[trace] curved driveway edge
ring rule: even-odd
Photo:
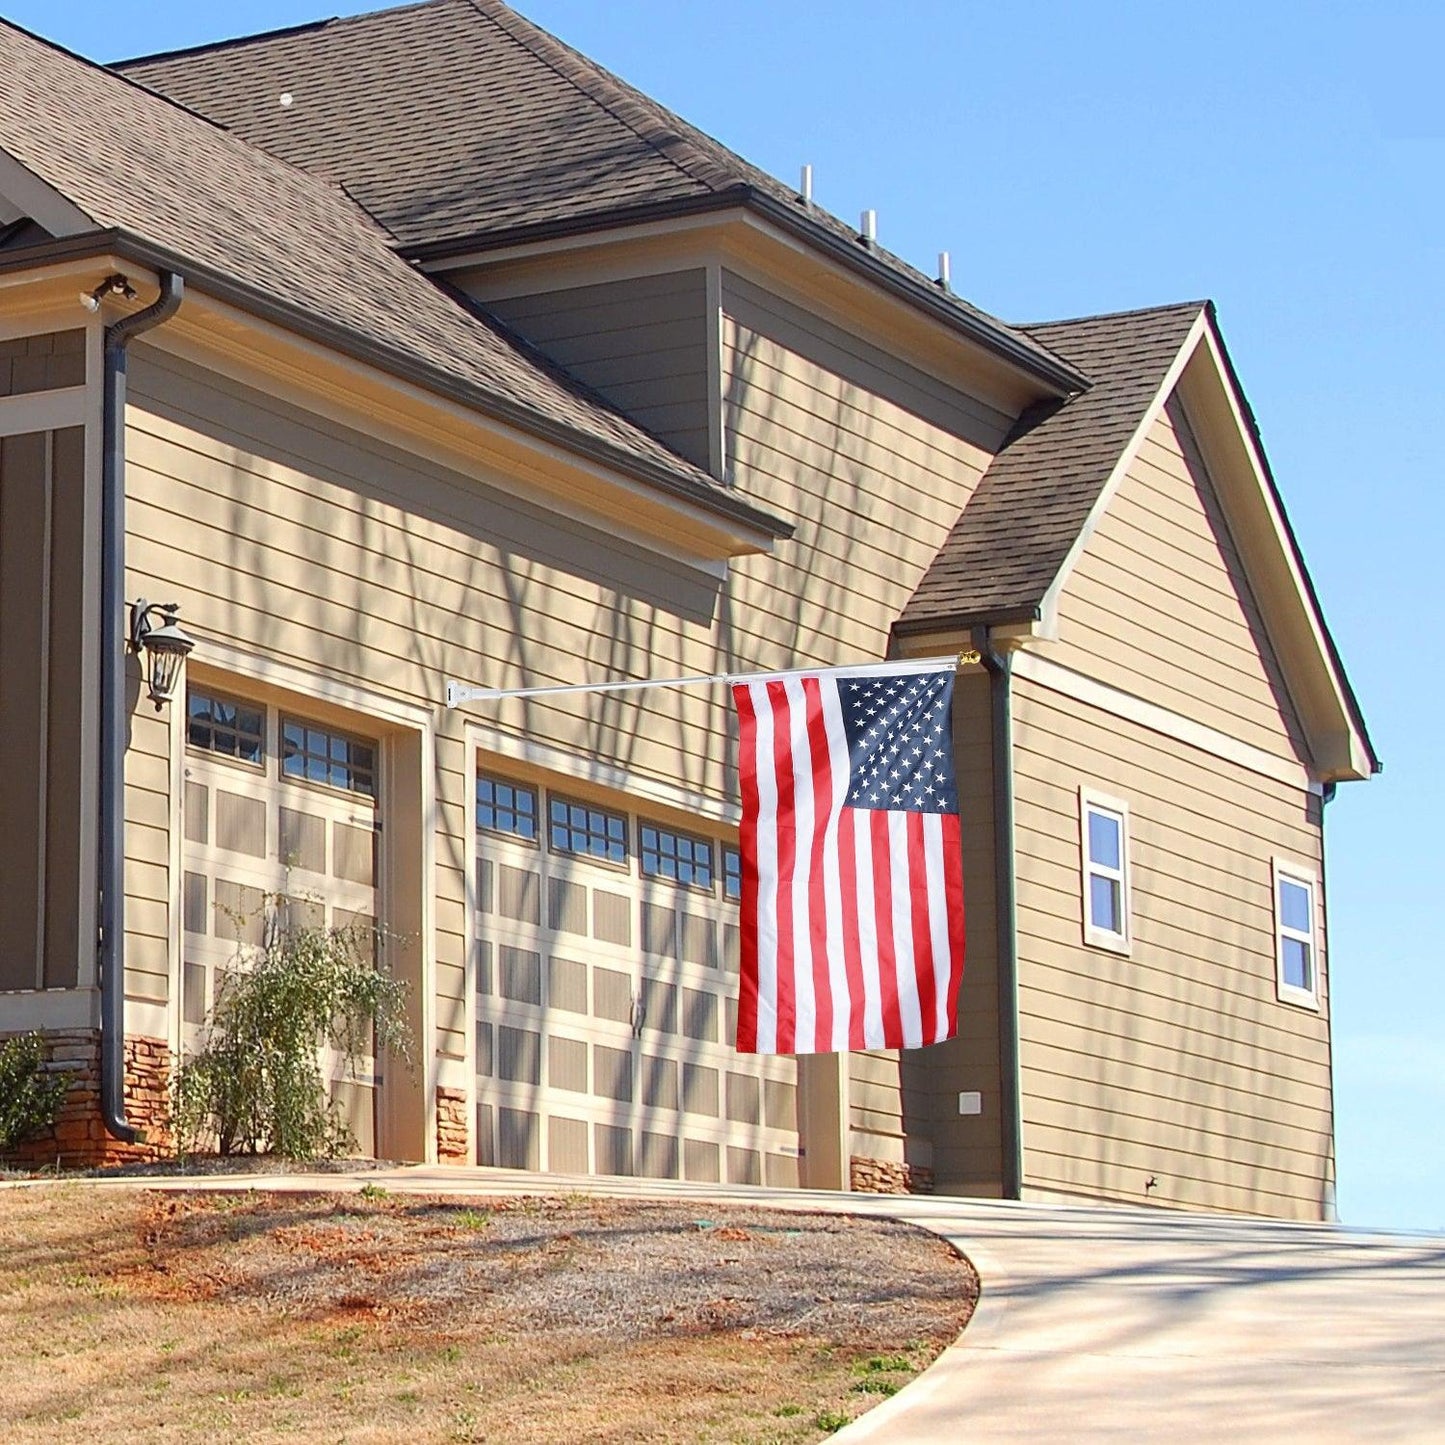
[[[823,1193],[532,1174],[486,1169],[408,1167],[353,1175],[239,1175],[91,1180],[93,1187],[341,1191],[369,1184],[397,1192],[488,1195],[572,1192],[639,1198],[678,1198],[894,1217],[937,1232],[972,1260],[982,1279],[982,1296],[968,1329],[914,1383],[831,1437],[840,1444],[929,1442],[1205,1440],[1216,1434],[1228,1442],[1445,1441],[1445,1235],[1406,1235],[1130,1208]]]

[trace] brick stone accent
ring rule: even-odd
[[[466,1095],[463,1091],[439,1086],[437,1090],[437,1156],[440,1163],[467,1163],[469,1148],[469,1133]]]
[[[9,1156],[16,1164],[55,1165],[65,1168],[98,1167],[157,1159],[170,1155],[169,1110],[170,1051],[164,1041],[143,1037],[127,1037],[125,1049],[126,1120],[141,1132],[142,1139],[133,1145],[123,1144],[106,1133],[100,1107],[100,1035],[94,1030],[46,1032],[47,1069],[70,1074],[70,1084],[51,1129],[19,1146]]]
[[[923,1166],[852,1156],[850,1160],[850,1186],[853,1192],[896,1195],[915,1194],[933,1194],[936,1180],[932,1170]]]

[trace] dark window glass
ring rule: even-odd
[[[281,725],[281,771],[287,777],[326,785],[368,796],[375,796],[375,746],[371,744],[299,719],[284,718]]]
[[[187,741],[190,746],[251,763],[262,763],[264,754],[264,709],[191,687],[187,695]]]
[[[724,894],[728,899],[737,900],[741,898],[741,857],[738,849],[724,847],[723,852],[723,880]]]
[[[513,835],[529,841],[536,841],[538,820],[538,793],[532,788],[479,774],[476,787],[476,824],[478,828]]]
[[[549,841],[555,851],[585,855],[623,864],[627,857],[628,838],[626,818],[591,806],[554,797],[549,800]]]
[[[641,870],[644,876],[662,878],[712,891],[714,877],[712,844],[708,841],[645,823],[640,826],[640,848]]]

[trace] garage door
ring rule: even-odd
[[[479,1162],[518,1168],[781,1185],[798,1184],[797,1068],[795,1059],[736,1055],[731,1046],[736,1024],[739,870],[736,849],[713,836],[483,770],[477,780],[478,1116]]]
[[[225,970],[243,966],[273,930],[289,926],[352,927],[372,938],[378,913],[376,743],[265,704],[202,687],[188,689],[183,838],[184,885],[182,1009],[184,1049],[194,1047]],[[363,1154],[375,1151],[375,1060],[368,1056],[349,1071],[343,1059],[326,1050],[322,1065]]]

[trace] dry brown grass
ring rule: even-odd
[[[124,1441],[508,1442],[657,1441],[801,1442],[817,1440],[909,1379],[963,1328],[978,1293],[973,1270],[933,1236],[887,1221],[573,1198],[446,1201],[407,1196],[109,1193],[67,1185],[0,1193],[0,1336],[3,1340],[4,1439],[15,1442]]]

